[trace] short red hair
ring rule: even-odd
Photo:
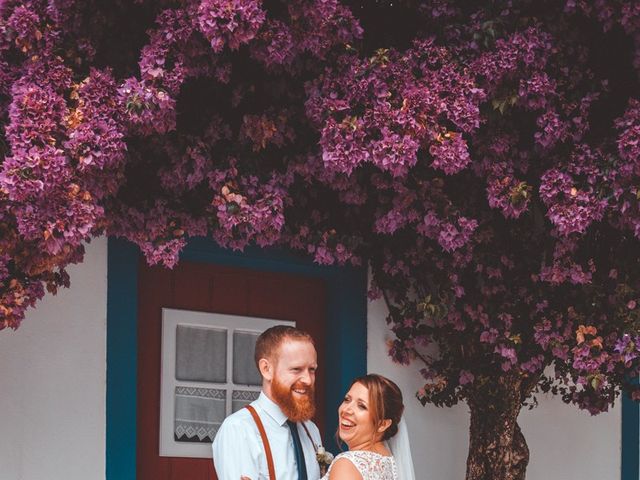
[[[265,358],[271,360],[276,353],[282,343],[286,340],[290,340],[307,341],[315,345],[312,337],[306,332],[297,328],[289,326],[278,325],[265,330],[258,338],[255,347],[254,357],[256,365],[259,369],[259,363],[260,359]]]

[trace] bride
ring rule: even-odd
[[[338,409],[339,423],[337,434],[341,441],[347,444],[349,450],[336,456],[322,480],[415,480],[415,477],[406,426],[402,416],[404,409],[402,393],[395,383],[383,376],[375,374],[368,374],[354,380]],[[250,480],[247,476],[240,480]]]
[[[338,437],[348,446],[349,450],[338,455],[331,464],[327,473],[321,480],[414,480],[415,478],[406,427],[402,418],[404,407],[401,391],[395,383],[380,375],[370,374],[355,379],[338,410],[339,420]]]

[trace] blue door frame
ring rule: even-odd
[[[338,405],[352,378],[366,373],[366,325],[367,319],[366,272],[364,268],[321,266],[285,251],[248,248],[243,254],[219,248],[211,239],[195,238],[188,243],[180,258],[187,261],[248,268],[256,270],[296,274],[324,279],[327,290],[327,330],[332,341],[327,343],[326,365],[321,366],[330,374],[324,401],[326,405]],[[110,238],[108,248],[107,348],[106,441],[106,480],[136,480],[136,456],[137,416],[136,411],[137,381],[137,288],[139,249],[125,240]],[[325,432],[335,431],[337,424],[337,411],[328,407],[326,414]]]

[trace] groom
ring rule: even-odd
[[[311,420],[315,411],[314,388],[317,365],[317,355],[311,335],[296,328],[285,326],[276,326],[265,331],[258,338],[255,349],[255,360],[263,380],[261,396],[248,407],[244,408],[226,418],[216,435],[213,445],[213,461],[219,480],[238,480],[243,476],[256,480],[267,479],[276,480],[318,480],[321,474],[316,459],[315,445],[321,445],[319,430]]]

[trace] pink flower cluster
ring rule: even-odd
[[[549,207],[547,215],[558,230],[558,234],[566,236],[575,233],[583,234],[591,224],[602,219],[608,204],[608,199],[595,189],[605,183],[597,163],[600,159],[598,153],[584,149],[576,151],[572,160],[567,166],[566,172],[553,168],[547,171],[542,175],[539,191],[542,201]],[[577,179],[586,177],[586,181]]]
[[[113,220],[109,230],[111,234],[125,238],[138,245],[149,265],[161,264],[168,268],[172,268],[177,264],[180,252],[186,244],[187,238],[187,230],[192,236],[205,235],[207,231],[206,220],[194,218],[187,213],[181,212],[170,207],[165,201],[157,200],[144,211],[131,207],[123,206],[113,213]]]
[[[194,7],[188,7],[183,9],[161,11],[156,18],[156,28],[148,32],[150,38],[149,43],[142,48],[140,56],[139,65],[142,80],[148,83],[164,89],[172,95],[178,94],[181,86],[188,79],[195,77],[211,74],[219,76],[219,66],[207,42],[197,35],[197,14]]]
[[[209,174],[209,185],[214,194],[211,204],[213,210],[212,217],[218,227],[213,232],[214,239],[221,245],[226,247],[240,250],[253,241],[262,247],[274,244],[279,238],[284,225],[284,206],[288,195],[281,186],[281,180],[276,176],[272,177],[269,182],[262,184],[256,176],[248,176],[240,183],[236,183],[237,169],[233,160],[230,169],[225,171],[214,171]]]
[[[425,384],[419,398],[443,406],[467,399],[500,377],[522,378],[594,413],[608,408],[622,388],[640,399],[640,389],[628,381],[639,373],[640,272],[635,262],[640,240],[640,107],[634,75],[640,70],[640,12],[637,2],[613,0],[550,2],[541,9],[535,1],[497,3],[490,9],[456,0],[388,3],[384,11],[406,14],[406,22],[376,23],[381,2],[359,2],[353,11],[338,0],[296,0],[289,2],[197,0],[125,3],[32,0],[0,2],[0,327],[17,328],[27,308],[48,291],[69,284],[65,266],[83,259],[83,244],[98,234],[118,235],[136,244],[149,263],[174,267],[190,237],[206,236],[229,248],[278,245],[305,254],[321,264],[370,266],[374,288],[390,305],[391,357],[403,363],[420,360]]]
[[[118,101],[125,106],[129,127],[133,131],[144,136],[155,134],[163,134],[175,129],[176,123],[175,101],[166,91],[135,78],[130,78],[123,83],[118,92]]]
[[[370,59],[359,59],[349,55],[342,58],[337,68],[329,70],[308,88],[307,114],[311,120],[321,128],[321,144],[325,166],[328,170],[349,175],[358,167],[370,163],[396,177],[405,176],[418,161],[418,150],[426,147],[434,158],[433,166],[449,174],[457,172],[466,167],[470,161],[466,141],[462,138],[462,133],[470,133],[479,126],[479,104],[485,96],[475,84],[468,72],[456,65],[449,52],[426,41],[417,43],[404,54],[391,50],[379,50]],[[457,131],[442,131],[442,124],[446,120],[456,127]],[[449,102],[440,99],[445,96],[455,99]]]
[[[258,34],[257,41],[252,48],[252,56],[262,62],[266,67],[271,69],[276,66],[293,67],[295,63],[300,62],[305,54],[324,60],[331,50],[359,39],[362,35],[362,29],[350,10],[336,0],[297,0],[286,3],[288,16],[285,20],[267,18],[264,27]]]
[[[616,126],[620,131],[617,141],[618,151],[621,158],[630,164],[634,169],[628,173],[637,176],[640,172],[640,99],[631,98],[629,102],[629,106],[622,117],[616,121]]]
[[[241,45],[250,41],[256,36],[266,17],[265,11],[261,7],[261,0],[201,0],[197,11],[199,28],[202,33],[208,40],[214,52],[221,52],[226,44],[230,49],[237,50]]]
[[[445,174],[449,175],[457,173],[467,167],[471,160],[466,142],[461,135],[453,132],[447,132],[446,134],[438,137],[435,143],[430,146],[429,152],[433,158],[432,167],[444,171]]]
[[[124,126],[124,113],[122,105],[113,101],[117,96],[117,86],[111,72],[93,69],[85,80],[76,87],[72,96],[75,101],[66,118],[68,140],[63,144],[82,181],[83,186],[95,197],[100,198],[116,193],[123,180],[127,149],[125,138],[127,132]]]

